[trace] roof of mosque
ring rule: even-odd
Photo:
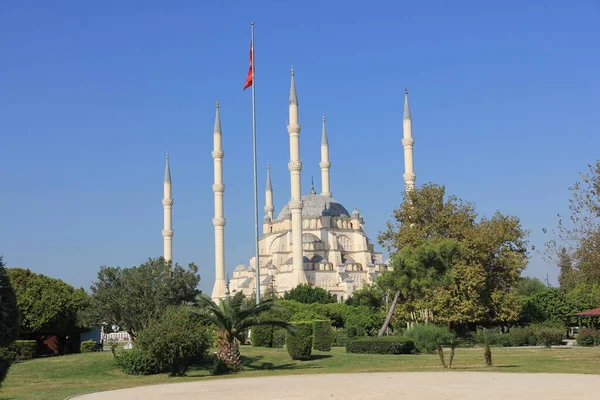
[[[313,218],[326,215],[336,217],[350,217],[350,214],[344,206],[335,200],[331,198],[317,194],[310,194],[302,197],[303,206],[302,213],[302,218]],[[277,220],[282,220],[288,219],[292,218],[287,204],[278,214]]]

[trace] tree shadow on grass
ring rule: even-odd
[[[490,367],[486,367],[485,365],[477,365],[455,366],[451,366],[453,367],[449,370],[471,370],[475,369],[485,371],[493,371],[494,369],[509,368],[517,368],[520,366],[511,364],[509,365],[494,365]]]
[[[252,357],[242,356],[242,363],[245,370],[288,370],[311,369],[324,368],[320,365],[311,364],[310,361],[318,360],[328,358],[333,356],[327,355],[313,355],[308,362],[292,363],[277,364],[270,362],[266,362],[260,361],[264,358],[261,356],[256,356]]]

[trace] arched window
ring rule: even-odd
[[[337,239],[339,248],[346,251],[352,251],[353,247],[352,240],[348,237],[344,235],[339,235]]]

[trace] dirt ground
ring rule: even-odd
[[[487,373],[469,372],[426,372],[404,373],[395,373],[334,374],[283,376],[225,379],[172,384],[166,384],[100,392],[74,397],[78,400],[98,400],[102,399],[119,400],[159,400],[176,398],[180,400],[219,400],[237,398],[248,400],[302,399],[320,400],[325,399],[361,400],[368,399],[416,399],[439,400],[458,399],[462,400],[533,399],[554,400],[596,398],[600,384],[600,375]]]

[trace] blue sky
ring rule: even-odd
[[[335,1],[123,2],[1,2],[0,8],[0,146],[1,150],[0,251],[9,265],[24,267],[88,288],[100,265],[132,266],[162,253],[162,186],[165,151],[171,154],[174,206],[174,260],[181,264],[198,263],[202,277],[201,288],[210,293],[214,278],[212,164],[211,154],[215,99],[221,102],[225,163],[226,263],[228,272],[253,254],[253,220],[251,106],[250,92],[242,92],[248,65],[251,20],[256,22],[257,113],[260,209],[262,218],[265,165],[271,162],[276,210],[281,209],[289,198],[287,107],[290,68],[294,65],[300,108],[303,193],[309,192],[311,175],[319,185],[319,152],[321,113],[327,114],[333,196],[350,210],[355,204],[365,216],[367,234],[374,240],[400,202],[403,189],[402,98],[404,84],[409,86],[415,145],[417,183],[444,183],[449,193],[474,202],[484,216],[498,211],[519,216],[538,250],[548,238],[541,229],[556,227],[556,214],[567,212],[570,185],[587,166],[598,158],[600,115],[600,4],[594,0],[571,2],[381,2]],[[557,270],[534,251],[526,274],[556,281]]]

